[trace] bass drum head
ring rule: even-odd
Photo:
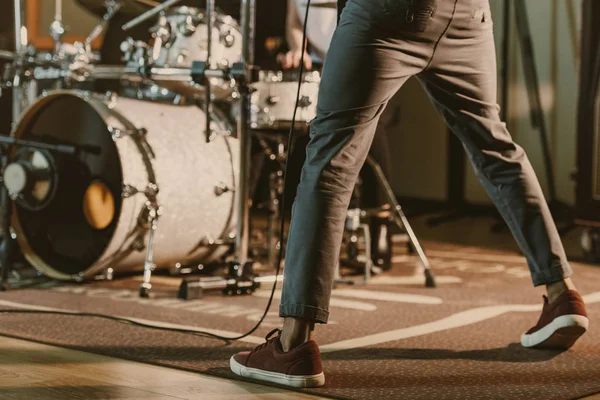
[[[123,177],[120,160],[117,149],[102,118],[90,103],[80,96],[68,95],[53,95],[42,98],[31,106],[25,113],[15,132],[17,138],[54,143],[81,145],[93,145],[102,149],[102,153],[98,155],[83,153],[75,155],[53,153],[58,173],[57,186],[54,197],[45,208],[33,212],[15,204],[15,215],[18,228],[17,237],[26,241],[19,240],[25,254],[37,266],[41,266],[42,271],[56,277],[79,275],[102,256],[115,231],[122,204],[121,195]],[[107,214],[100,205],[102,201],[111,211]],[[99,188],[102,196],[98,198]]]

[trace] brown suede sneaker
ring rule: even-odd
[[[240,376],[284,385],[298,388],[322,386],[325,382],[319,349],[316,343],[311,340],[287,352],[283,352],[279,338],[281,332],[278,328],[267,334],[266,342],[258,346],[250,352],[241,352],[232,356],[230,360],[230,367],[232,372]],[[277,336],[273,337],[276,332]]]
[[[521,344],[525,347],[548,348],[557,348],[568,349],[575,343],[578,338],[586,332],[589,324],[584,302],[578,292],[574,290],[569,290],[562,294],[551,304],[548,303],[548,298],[544,295],[544,304],[542,314],[537,324],[521,337]]]

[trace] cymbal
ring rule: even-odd
[[[160,4],[162,1],[146,0],[115,0],[115,3],[120,3],[121,7],[119,11],[119,15],[126,16],[135,17]],[[78,4],[97,16],[101,18],[103,17],[107,10],[106,5],[108,0],[77,0]]]
[[[310,6],[316,8],[322,8],[337,9],[337,2],[333,1],[335,2],[329,2],[313,3],[311,2]],[[306,3],[303,5],[305,6],[308,4]]]

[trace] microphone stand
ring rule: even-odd
[[[22,140],[0,135],[0,168],[2,172],[0,179],[0,204],[2,220],[1,223],[1,228],[3,235],[3,241],[0,247],[0,291],[6,291],[10,289],[8,282],[12,269],[12,264],[14,256],[15,245],[14,238],[11,231],[11,221],[13,214],[14,205],[13,201],[18,197],[19,193],[11,193],[5,184],[4,175],[5,168],[10,164],[10,156],[15,146],[39,150],[46,150],[59,153],[70,154],[75,154],[79,151],[76,146],[60,144],[56,145],[39,142]]]
[[[12,92],[13,96],[12,105],[13,106],[12,117],[13,124],[16,124],[22,114],[24,106],[24,97],[25,93],[22,86],[22,77],[23,57],[26,53],[27,41],[27,31],[24,25],[24,7],[23,0],[14,0],[15,44],[15,57],[14,61],[15,67],[15,75],[12,84]]]
[[[249,235],[249,173],[251,157],[251,134],[250,130],[251,94],[248,79],[243,79],[240,86],[238,133],[240,144],[240,157],[239,184],[236,191],[237,213],[238,220],[235,245],[236,259],[235,265],[231,271],[238,277],[242,276],[243,270],[248,263]],[[256,0],[242,0],[241,13],[242,49],[241,67],[247,78],[254,63],[254,45]]]

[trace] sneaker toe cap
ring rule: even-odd
[[[235,361],[240,364],[246,366],[247,364],[247,362],[251,352],[247,351],[243,352],[240,352],[235,354],[234,357]]]

